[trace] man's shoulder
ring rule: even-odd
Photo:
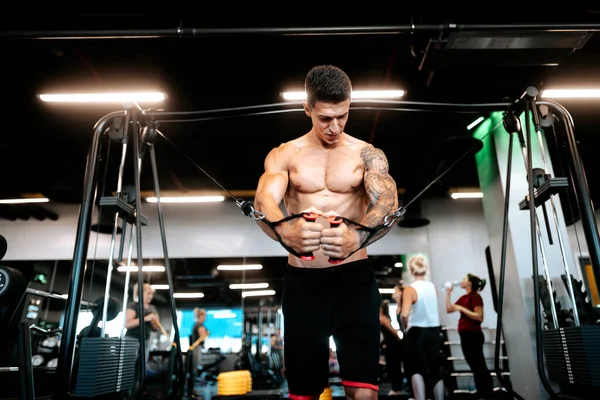
[[[370,152],[378,150],[374,145],[366,141],[350,135],[346,132],[345,144],[354,148],[360,153],[365,151]]]
[[[372,146],[372,145],[365,141],[349,134],[347,132],[343,132],[345,133],[345,139],[346,143],[350,145],[365,146]]]
[[[286,142],[284,142],[273,148],[270,152],[270,154],[276,154],[280,155],[284,154],[297,147],[301,145],[301,141],[299,140],[302,138],[297,138]]]

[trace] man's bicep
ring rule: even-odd
[[[270,172],[266,171],[261,177],[258,184],[255,196],[256,202],[259,203],[263,202],[268,199],[273,201],[278,204],[282,201],[284,195],[287,189],[288,181],[287,173],[279,172]]]
[[[262,176],[260,177],[255,196],[258,204],[264,201],[271,200],[278,204],[282,201],[288,186],[288,174],[285,161],[280,149],[273,149],[268,155],[265,160],[264,165],[265,170]]]

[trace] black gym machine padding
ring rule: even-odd
[[[28,321],[22,321],[19,314],[22,309],[23,302],[28,283],[22,273],[16,269],[0,265],[0,324],[2,332],[0,338],[6,348],[2,348],[2,364],[17,362],[19,374],[19,391],[21,399],[35,399],[33,376],[32,354],[31,347],[31,334]],[[0,234],[0,261],[7,252],[7,240]],[[9,368],[13,365],[0,365],[0,368]],[[13,353],[16,340],[16,355]]]

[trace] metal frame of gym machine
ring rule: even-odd
[[[160,192],[156,159],[153,143],[156,136],[156,125],[151,121],[145,121],[142,129],[140,118],[143,112],[137,104],[131,104],[123,111],[118,111],[107,114],[96,123],[86,166],[83,197],[78,225],[73,267],[69,289],[69,301],[66,306],[63,333],[58,366],[61,376],[59,397],[66,398],[72,379],[71,375],[75,343],[74,339],[79,307],[78,302],[82,294],[92,211],[96,197],[98,156],[100,140],[107,134],[110,140],[122,143],[122,150],[115,196],[100,197],[97,204],[112,211],[114,218],[113,235],[111,241],[105,293],[104,307],[102,313],[102,337],[106,326],[107,303],[106,298],[110,297],[110,286],[113,267],[115,239],[119,220],[122,220],[123,229],[119,259],[122,259],[127,222],[132,224],[130,235],[128,263],[130,262],[133,243],[133,230],[135,230],[135,240],[138,271],[137,282],[143,282],[142,226],[147,224],[147,218],[142,215],[140,179],[142,163],[145,153],[150,155],[150,160],[156,198],[160,199]],[[173,283],[167,246],[162,208],[160,201],[156,204],[167,280],[169,286],[170,310],[174,321],[178,320],[173,299]],[[134,195],[123,190],[123,175],[129,142],[133,143],[133,176]],[[174,324],[175,351],[180,373],[185,374],[178,325]],[[146,376],[146,360],[142,355],[139,360],[139,384],[136,391],[138,396],[143,389]],[[143,285],[138,284],[138,315],[144,315],[143,294]],[[174,393],[180,396],[185,384],[182,378],[175,387]],[[139,355],[146,354],[146,345],[144,340],[139,340]],[[129,272],[126,277],[123,308],[126,306]],[[145,324],[139,324],[140,338],[145,338]]]
[[[515,31],[544,32],[549,31],[600,32],[600,24],[467,24],[450,24],[332,27],[205,29],[179,27],[172,29],[13,31],[0,32],[0,38],[15,39],[73,39],[182,38],[186,37],[252,35],[280,35],[383,34],[411,34],[419,32],[435,32],[444,33],[474,31]],[[147,144],[150,153],[154,178],[156,197],[160,199],[155,157],[152,143],[156,127],[149,124],[144,127],[146,135],[141,135],[140,116],[145,113],[136,105],[125,110],[108,114],[99,120],[94,128],[85,174],[83,197],[78,222],[77,233],[65,312],[63,333],[59,356],[57,389],[53,397],[59,399],[68,398],[72,375],[77,319],[82,297],[92,211],[94,206],[99,141],[115,118],[122,117],[131,122],[133,134],[134,160],[139,160],[142,144]],[[554,101],[538,101],[537,105],[546,105],[559,115],[565,125],[569,159],[572,168],[573,182],[581,215],[582,226],[589,251],[590,260],[596,280],[600,282],[600,241],[587,181],[577,147],[572,118],[566,108]],[[128,205],[117,197],[113,202],[117,207],[115,225],[120,212],[132,217],[135,224],[138,265],[143,265],[141,242],[141,230],[143,218],[141,214],[139,177],[140,165],[134,161],[135,186],[135,206]],[[537,280],[537,238],[535,234],[538,224],[535,208],[538,193],[533,186],[533,170],[531,164],[531,142],[528,134],[525,159],[528,173],[532,239],[533,277]],[[561,396],[553,391],[544,373],[541,327],[539,288],[538,281],[534,284],[538,373],[545,388],[555,398]],[[172,298],[172,278],[169,266],[161,205],[158,201],[158,216],[165,259],[166,272],[169,283],[169,294]],[[467,109],[497,111],[514,103],[480,104],[457,105]],[[409,108],[415,106],[431,110],[445,108],[443,103],[389,102]],[[504,273],[503,264],[500,271],[499,293],[498,336],[500,333]],[[516,103],[528,104],[526,119],[532,111],[535,119],[535,104],[529,96],[523,95]],[[143,306],[143,288],[139,284],[140,312]],[[141,356],[142,379],[145,375],[145,360]],[[138,280],[143,282],[143,270],[138,268]],[[175,315],[175,304],[171,301],[171,312]],[[178,345],[177,356],[181,361],[181,351]],[[503,263],[506,249],[503,244]],[[176,330],[176,344],[180,341]],[[144,335],[143,323],[140,328]],[[142,342],[141,353],[145,350]],[[159,113],[166,116],[169,112]],[[103,320],[106,314],[104,309]]]

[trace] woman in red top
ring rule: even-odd
[[[477,394],[479,398],[486,398],[492,396],[493,392],[493,380],[485,360],[483,352],[484,335],[481,328],[481,324],[484,318],[483,301],[481,297],[477,292],[482,291],[486,284],[486,280],[471,274],[467,274],[463,279],[459,286],[466,291],[453,305],[451,299],[452,287],[446,290],[446,309],[448,313],[459,311],[461,315],[458,324],[458,330],[461,340],[461,346],[465,359],[473,373]]]

